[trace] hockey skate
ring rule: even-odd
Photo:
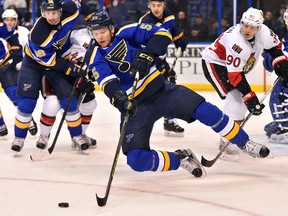
[[[82,135],[83,137],[87,142],[89,146],[89,148],[96,148],[97,146],[97,141],[94,139],[90,137],[85,134]]]
[[[207,174],[206,173],[203,167],[192,151],[190,149],[186,149],[180,150],[181,149],[175,151],[175,153],[179,156],[180,160],[180,166],[196,177],[201,177],[203,173]]]
[[[5,124],[4,123],[1,127],[0,125],[0,137],[6,136],[8,134],[8,130]]]
[[[174,119],[164,119],[164,128],[165,132],[165,136],[183,137],[184,135],[184,128],[180,127],[176,120]]]
[[[221,154],[220,159],[230,161],[237,161],[239,158],[240,152],[240,148],[239,150],[238,146],[235,145],[231,143],[224,149],[222,156]],[[226,145],[226,141],[225,143],[221,138],[220,141],[219,149],[221,152],[221,149]]]
[[[16,152],[20,152],[22,149],[24,145],[24,138],[20,138],[16,137],[15,138],[12,144],[11,149],[12,150]]]
[[[284,130],[280,130],[276,133],[275,134],[271,134],[269,138],[269,142],[273,143],[284,144],[288,144],[288,130],[286,129]]]
[[[79,151],[84,151],[88,149],[89,148],[89,144],[88,143],[84,137],[83,135],[78,135],[80,136],[76,136],[72,138],[72,145],[71,147]]]
[[[32,117],[32,120],[30,122],[29,129],[28,127],[29,133],[33,136],[35,136],[37,134],[38,130],[37,124],[36,123]]]
[[[258,158],[264,158],[268,156],[270,152],[270,150],[265,146],[254,142],[250,140],[249,140],[243,148],[243,151],[253,157]]]
[[[47,147],[49,139],[49,136],[46,136],[41,134],[37,142],[36,143],[36,147],[42,150],[43,150]]]

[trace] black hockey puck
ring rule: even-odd
[[[58,202],[58,207],[64,208],[68,208],[69,207],[69,203],[65,202],[60,202],[59,204]]]

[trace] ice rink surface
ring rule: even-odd
[[[181,168],[176,171],[161,173],[154,173],[150,172],[138,173],[131,170],[126,163],[126,158],[121,152],[108,201],[106,207],[98,207],[95,196],[96,192],[100,198],[104,195],[116,147],[119,137],[119,120],[120,116],[116,108],[112,107],[104,94],[96,91],[98,105],[87,133],[98,141],[98,148],[89,150],[89,155],[82,155],[70,148],[71,142],[65,123],[62,129],[56,146],[50,158],[43,161],[33,162],[29,160],[29,155],[37,151],[35,144],[38,137],[28,136],[21,154],[15,159],[10,149],[13,138],[13,128],[15,109],[4,93],[0,93],[1,108],[10,134],[0,142],[0,216],[92,216],[96,215],[111,216],[117,215],[126,216],[173,216],[177,215],[212,216],[288,216],[288,145],[282,145],[268,143],[263,130],[264,125],[272,120],[267,104],[268,97],[265,102],[266,106],[264,113],[260,116],[252,116],[245,126],[245,130],[256,140],[269,146],[271,150],[271,157],[264,159],[255,159],[243,153],[237,162],[218,160],[214,166],[206,169],[208,175],[202,178],[197,179]],[[200,160],[202,155],[208,159],[213,159],[218,153],[219,136],[209,128],[196,121],[190,125],[182,121],[178,121],[185,129],[185,137],[164,137],[163,125],[163,119],[159,119],[155,125],[151,140],[151,145],[153,149],[174,151],[180,148],[191,148]],[[222,108],[223,104],[215,92],[199,92],[210,101]],[[42,102],[40,98],[33,116],[39,123]],[[51,145],[61,116],[59,115],[50,140]],[[69,202],[70,208],[58,208],[58,202]],[[258,93],[260,98],[263,93]]]

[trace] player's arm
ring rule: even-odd
[[[10,56],[13,61],[13,65],[15,65],[20,62],[22,61],[23,57],[23,48],[19,41],[18,37],[19,37],[18,33],[17,33],[8,38],[7,41],[9,44],[9,48]]]

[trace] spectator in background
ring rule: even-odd
[[[3,8],[6,9],[11,5],[15,5],[17,9],[18,8],[27,8],[27,5],[26,0],[5,0],[4,3]]]
[[[269,10],[265,12],[264,18],[264,22],[263,24],[267,25],[273,32],[277,34],[280,39],[282,39],[286,33],[286,29],[285,25],[283,25],[279,19],[275,19],[275,18],[274,14],[270,11]]]
[[[210,40],[213,41],[219,36],[218,33],[218,26],[219,28],[218,20],[216,20],[212,25],[210,29],[209,28],[209,32]],[[222,17],[221,22],[222,32],[225,32],[230,26],[229,22],[227,18],[228,17]]]
[[[123,24],[129,20],[129,16],[127,7],[125,5],[125,0],[117,1],[119,0],[113,0],[112,5],[109,10],[109,13],[112,18],[113,18],[115,27],[116,26],[120,26],[119,25]]]
[[[190,41],[195,42],[209,41],[208,26],[204,23],[202,15],[197,15],[195,18],[194,23],[192,23],[190,36],[189,37]]]
[[[189,35],[191,31],[191,24],[189,20],[187,19],[186,14],[183,10],[179,11],[175,20],[175,25],[178,30],[182,32],[184,32],[185,37],[189,38]]]

